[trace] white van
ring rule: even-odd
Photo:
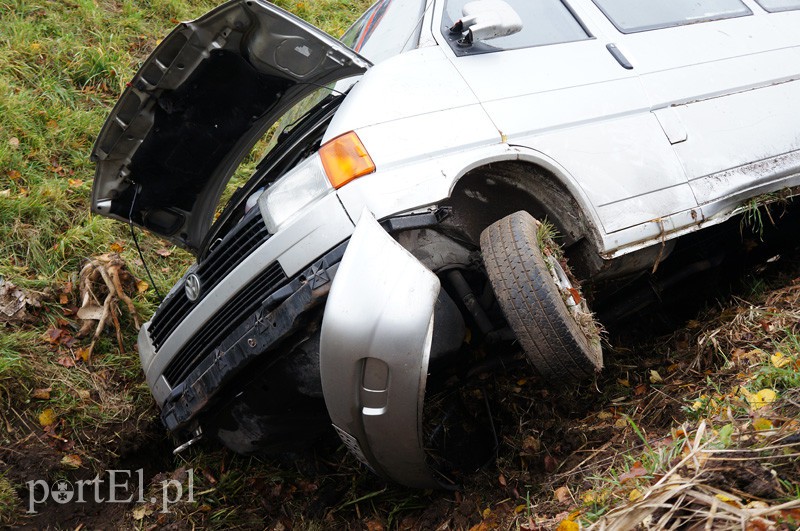
[[[139,351],[146,376],[167,427],[183,442],[209,436],[242,453],[294,447],[333,427],[354,454],[378,474],[407,485],[433,488],[447,483],[430,448],[446,448],[447,429],[428,433],[424,396],[438,386],[459,386],[476,362],[522,350],[538,373],[556,386],[588,378],[603,367],[599,326],[589,309],[626,286],[669,274],[665,287],[718,263],[696,249],[726,249],[726,238],[714,236],[678,254],[683,239],[771,201],[790,199],[800,181],[800,0],[378,0],[339,41],[263,0],[234,0],[174,30],[143,65],[106,122],[94,148],[93,211],[144,228],[194,252],[198,259],[139,333]]]

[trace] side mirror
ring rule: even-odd
[[[522,30],[522,22],[520,17],[510,5],[502,0],[476,0],[465,4],[462,10],[463,16],[450,28],[449,32],[464,34],[458,42],[459,46],[468,47],[476,40],[486,40],[511,35]]]

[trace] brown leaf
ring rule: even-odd
[[[53,388],[43,388],[41,389],[35,389],[31,394],[31,398],[42,400],[46,400],[50,399],[50,394]]]
[[[646,393],[648,387],[644,384],[638,384],[634,389],[634,395],[636,396],[640,396]]]
[[[75,454],[67,454],[62,458],[61,462],[62,466],[72,469],[76,469],[82,467],[82,460],[79,455]]]
[[[66,355],[57,359],[56,363],[63,366],[68,368],[73,367],[76,365],[73,357],[68,355]]]
[[[620,475],[619,479],[621,483],[625,483],[625,482],[635,478],[647,475],[647,471],[642,467],[640,462],[636,461],[629,471],[624,473]]]
[[[84,182],[80,179],[68,179],[68,183],[69,187],[74,188],[78,188],[82,186]]]
[[[15,181],[20,179],[21,177],[21,173],[17,170],[9,170],[8,172],[8,176],[11,180]]]
[[[80,347],[77,351],[76,355],[76,359],[83,361],[84,363],[88,363],[90,359],[91,353],[91,349],[87,347]]]
[[[563,486],[555,489],[554,495],[558,502],[564,504],[570,502],[572,498],[570,491],[567,486]]]
[[[52,344],[57,344],[65,330],[58,328],[51,328],[47,330],[45,340]]]
[[[115,253],[120,253],[124,250],[124,246],[122,241],[117,241],[113,243],[110,246],[111,251]]]
[[[541,444],[540,440],[532,436],[526,436],[523,440],[522,444],[523,450],[529,453],[534,454],[539,452],[541,448]]]
[[[498,478],[498,481],[500,485],[504,487],[507,486],[507,481],[503,474],[500,474]]]
[[[166,248],[161,248],[154,251],[160,256],[165,257],[169,257],[171,254],[171,250],[170,250]]]
[[[132,514],[133,520],[137,521],[142,520],[146,516],[150,516],[156,510],[151,507],[145,504],[137,504],[137,506],[133,509]]]
[[[385,527],[379,520],[375,519],[370,519],[365,522],[366,527],[368,531],[384,531]]]
[[[59,302],[61,305],[65,305],[69,303],[69,296],[65,293],[61,293],[59,296]]]
[[[79,309],[77,313],[77,318],[85,320],[100,320],[104,313],[104,307],[97,305],[87,305]]]
[[[544,459],[544,467],[546,472],[551,473],[555,471],[558,467],[558,461],[553,457],[547,454]]]
[[[8,141],[9,146],[13,148],[18,148],[20,144],[20,140],[16,137],[10,137]]]
[[[20,324],[32,322],[36,320],[34,313],[36,309],[41,308],[42,295],[23,289],[0,277],[0,323]]]

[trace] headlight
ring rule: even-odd
[[[315,154],[304,161],[269,187],[257,200],[268,230],[271,234],[275,234],[280,226],[301,209],[328,193],[333,189],[323,170],[319,156]]]

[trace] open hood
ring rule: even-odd
[[[112,111],[95,143],[91,159],[97,163],[92,196],[92,212],[124,221],[129,221],[196,253],[213,220],[215,209],[227,182],[244,156],[283,113],[310,93],[326,85],[365,72],[370,63],[332,37],[279,8],[261,0],[233,0],[191,22],[181,23],[157,48],[135,76]]]

